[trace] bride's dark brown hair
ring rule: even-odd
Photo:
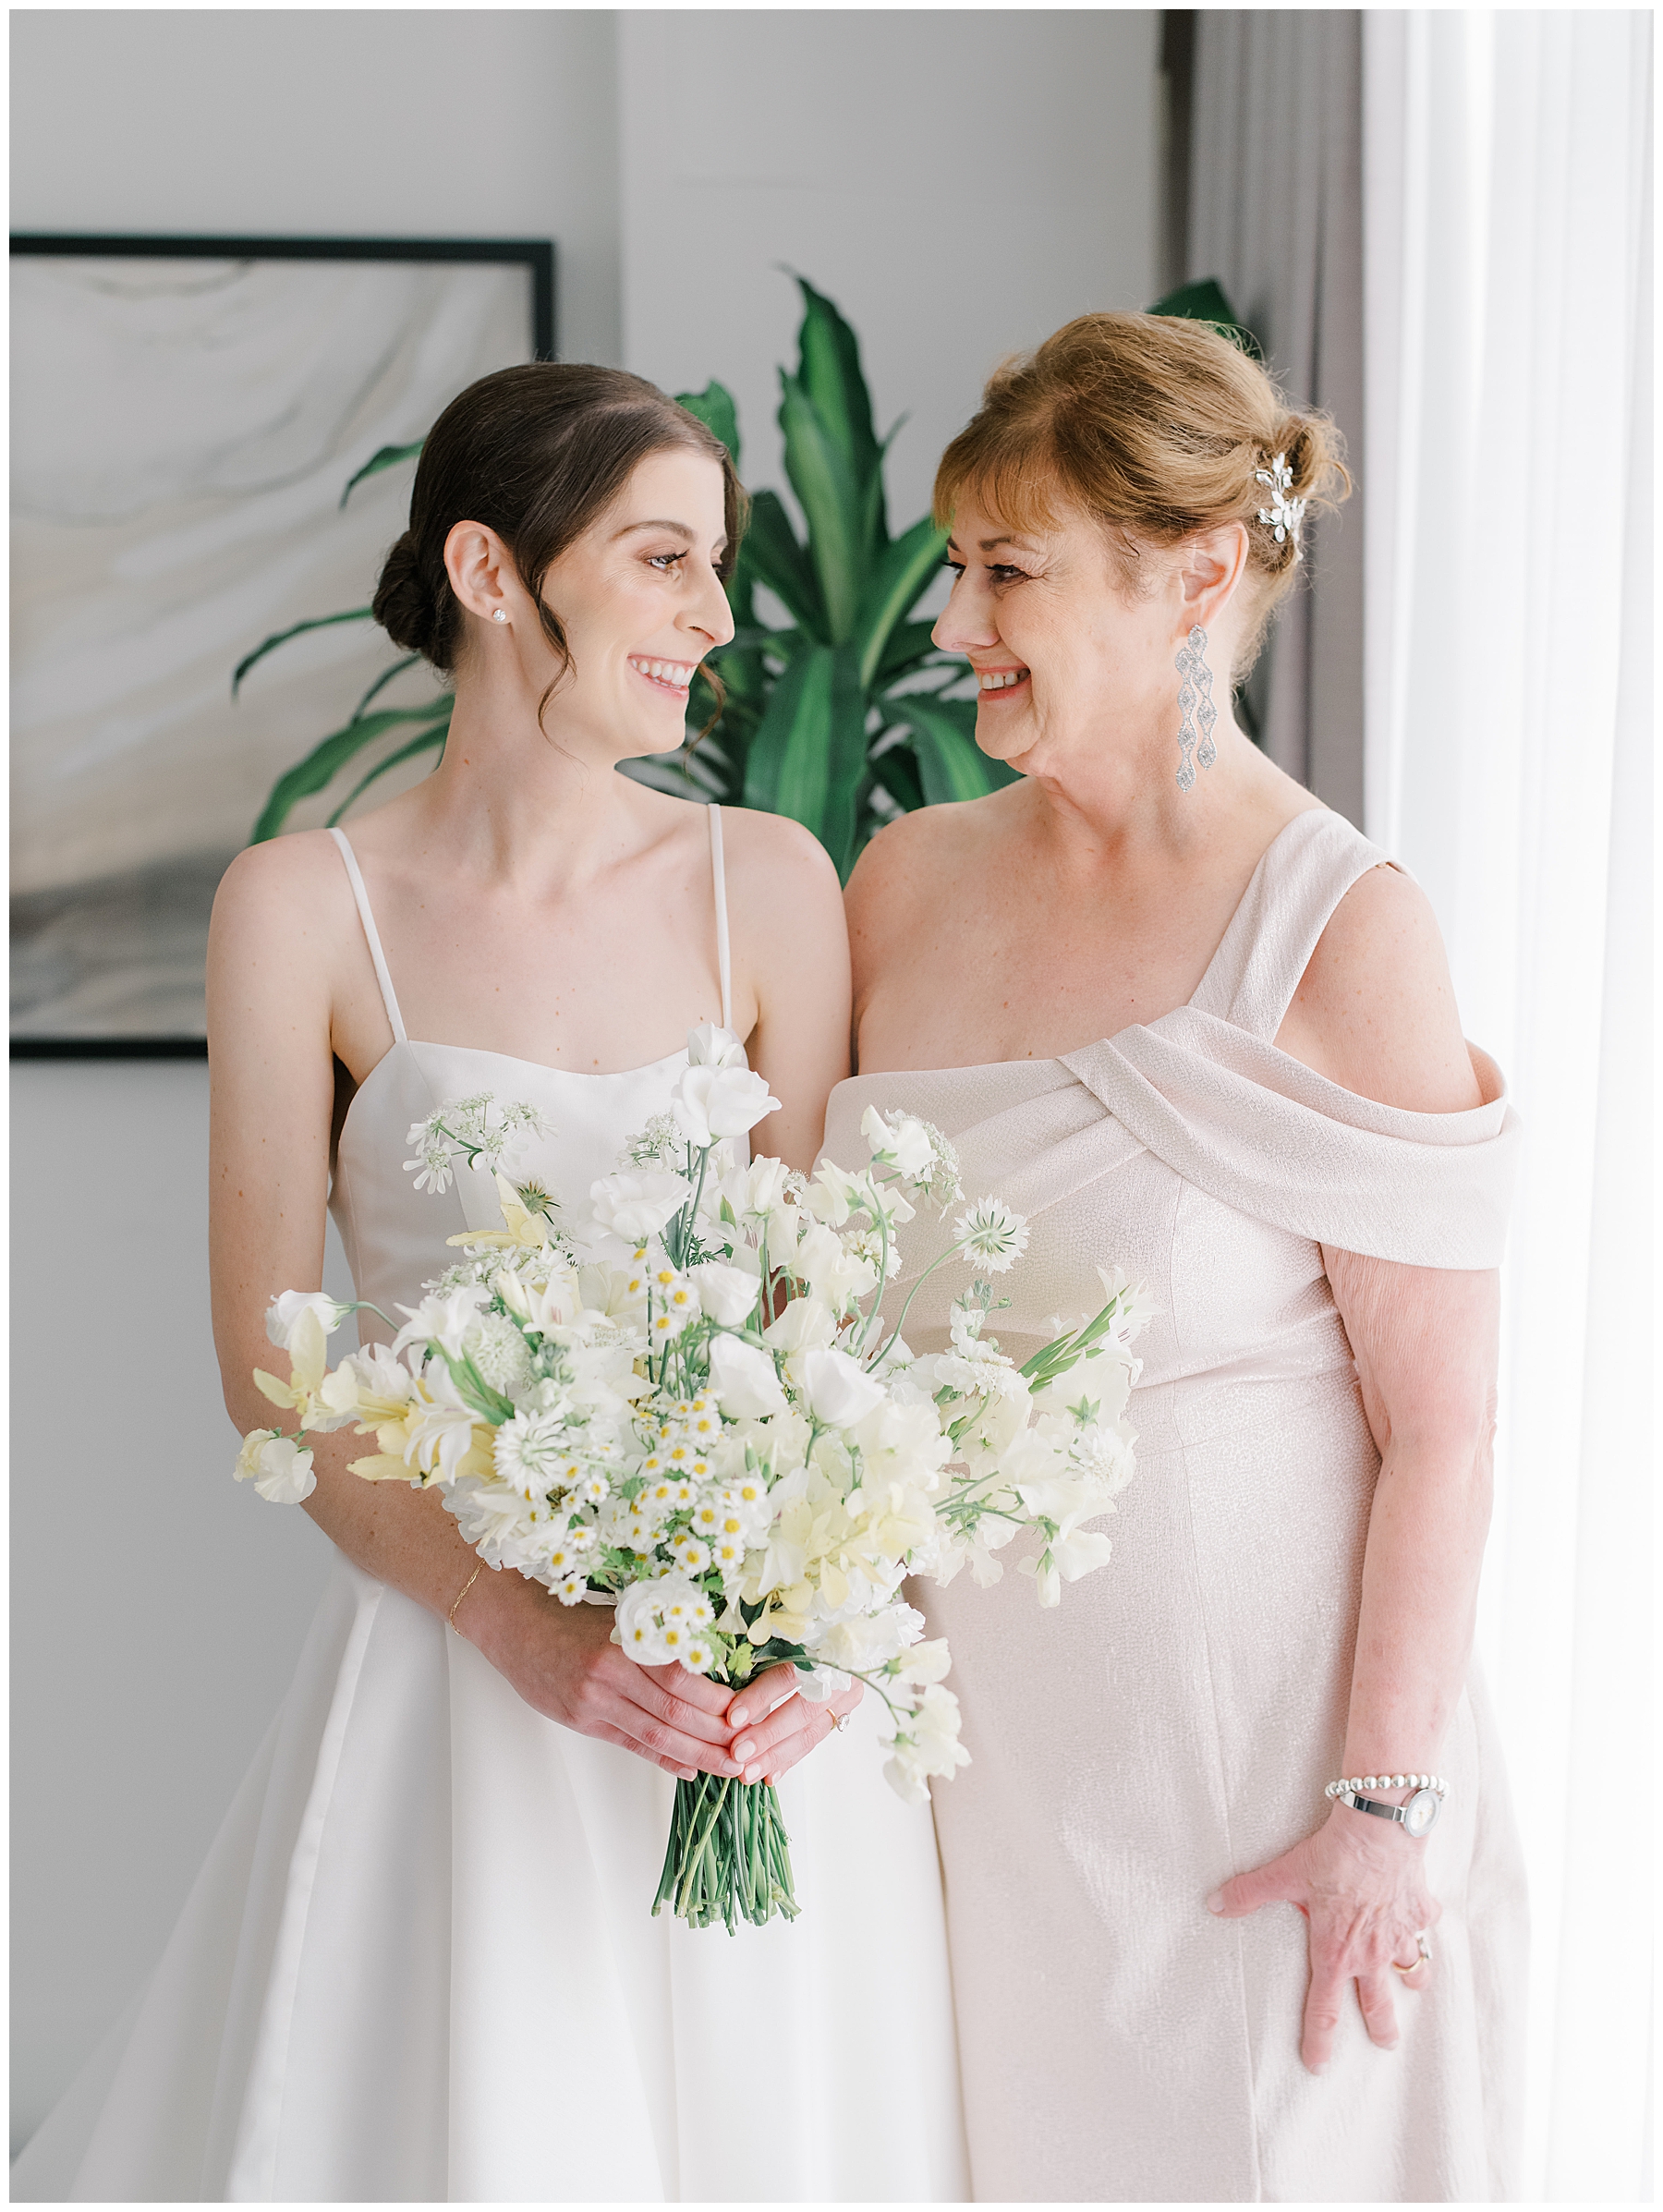
[[[443,544],[457,521],[476,521],[492,529],[506,546],[564,675],[573,666],[569,643],[557,613],[541,599],[546,572],[620,493],[638,462],[657,452],[683,448],[705,455],[722,468],[726,547],[717,568],[725,580],[736,553],[748,504],[726,449],[710,430],[650,383],[623,371],[584,364],[540,363],[502,370],[475,382],[444,408],[424,443],[412,492],[409,526],[386,556],[372,603],[374,616],[396,644],[453,673],[464,638],[462,612],[444,566]]]

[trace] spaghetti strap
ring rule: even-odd
[[[329,831],[341,851],[395,1039],[401,1044],[408,1041],[359,868],[345,832],[336,826]]]
[[[721,808],[712,802],[708,808],[710,824],[713,889],[716,920],[718,962],[721,995],[721,1021],[723,1028],[731,1028],[731,979],[730,945],[726,901]]]
[[[1378,865],[1397,865],[1342,817],[1322,807],[1295,815],[1267,848],[1190,1006],[1268,1041],[1274,1039],[1318,942],[1336,908],[1353,885]]]

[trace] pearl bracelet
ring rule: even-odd
[[[1331,1800],[1348,1793],[1354,1793],[1383,1789],[1430,1789],[1441,1799],[1447,1796],[1449,1785],[1444,1777],[1427,1774],[1401,1773],[1362,1776],[1332,1781],[1326,1787],[1325,1796]]]

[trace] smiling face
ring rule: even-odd
[[[938,647],[968,657],[979,681],[977,743],[986,752],[1036,775],[1060,771],[1112,745],[1118,735],[1140,739],[1163,719],[1176,723],[1173,653],[1188,628],[1182,562],[1148,555],[1153,589],[1143,598],[1129,597],[1102,528],[1086,517],[1069,517],[1046,530],[1016,531],[965,494],[959,500],[946,558],[956,577],[949,603],[932,632]]]
[[[543,580],[541,598],[562,623],[573,663],[549,708],[566,737],[585,738],[619,759],[674,750],[683,743],[691,675],[707,652],[733,638],[734,623],[717,567],[726,550],[722,470],[716,461],[690,448],[675,447],[649,455],[637,465],[618,498],[550,566]],[[525,645],[549,650],[532,624]]]

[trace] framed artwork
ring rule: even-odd
[[[355,700],[399,657],[380,629],[362,622],[317,628],[261,661],[232,698],[233,671],[263,641],[311,618],[368,605],[382,556],[407,523],[410,468],[385,468],[344,490],[375,456],[419,442],[449,399],[489,371],[554,355],[554,248],[548,241],[34,236],[12,237],[12,1049],[14,1057],[186,1056],[204,1051],[203,964],[212,897],[276,780],[351,713]],[[431,688],[431,674],[415,669],[397,683]]]

